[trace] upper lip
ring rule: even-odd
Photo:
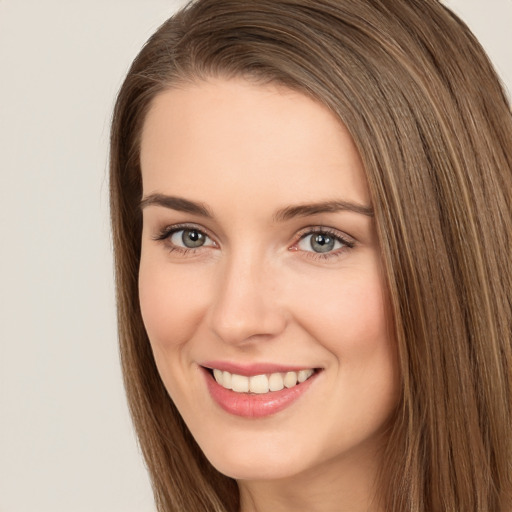
[[[283,373],[315,368],[315,367],[308,365],[296,366],[298,365],[284,365],[280,364],[263,362],[246,364],[247,363],[237,363],[225,361],[209,361],[199,364],[202,366],[211,370],[216,369],[234,374],[251,377],[252,376],[264,374],[279,373]]]

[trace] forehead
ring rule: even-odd
[[[274,198],[276,202],[326,200],[341,197],[369,204],[368,192],[361,159],[347,130],[327,108],[303,94],[284,88],[271,85],[258,85],[239,79],[235,80],[212,80],[165,91],[155,98],[145,120],[141,141],[141,161],[144,193],[176,193],[202,200],[229,186],[229,192],[246,198],[263,197]]]

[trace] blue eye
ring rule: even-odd
[[[308,233],[301,238],[297,244],[297,248],[300,250],[320,254],[324,254],[332,252],[345,247],[351,247],[354,245],[341,237],[325,231],[318,231],[316,232]]]

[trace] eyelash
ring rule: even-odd
[[[289,249],[303,253],[306,257],[319,260],[325,260],[338,257],[355,246],[355,242],[350,238],[331,228],[317,226],[306,228],[300,231],[297,236],[297,239]],[[197,251],[204,247],[192,248],[181,247],[170,243],[169,241],[173,234],[185,230],[194,230],[204,235],[210,240],[215,241],[204,228],[189,224],[180,224],[165,227],[153,238],[155,241],[168,242],[167,247],[170,252],[178,252],[184,256]],[[322,234],[331,236],[336,241],[342,244],[342,247],[335,250],[324,253],[301,250],[297,247],[300,242],[308,236],[315,234]]]
[[[339,257],[347,251],[354,248],[355,244],[354,240],[334,229],[325,227],[317,226],[319,227],[309,227],[302,230],[298,233],[296,242],[290,248],[290,250],[295,250],[300,251],[297,247],[300,242],[308,236],[319,234],[328,235],[338,242],[342,244],[342,247],[325,253],[321,253],[312,251],[302,251],[306,257],[318,260],[326,260]]]
[[[190,224],[179,224],[177,225],[167,226],[160,231],[153,239],[156,241],[167,242],[167,248],[170,253],[177,252],[184,256],[190,253],[193,253],[200,249],[204,247],[193,248],[181,247],[175,245],[170,242],[172,235],[180,231],[187,230],[193,230],[205,235],[208,239],[213,240],[213,238],[204,229],[194,225]]]

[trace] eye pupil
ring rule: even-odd
[[[311,237],[311,242],[310,242],[312,249],[316,252],[324,253],[330,251],[334,248],[335,240],[332,236],[324,233],[319,233]]]
[[[183,229],[182,240],[183,244],[188,248],[195,248],[204,245],[205,241],[205,235],[199,231],[194,229]]]

